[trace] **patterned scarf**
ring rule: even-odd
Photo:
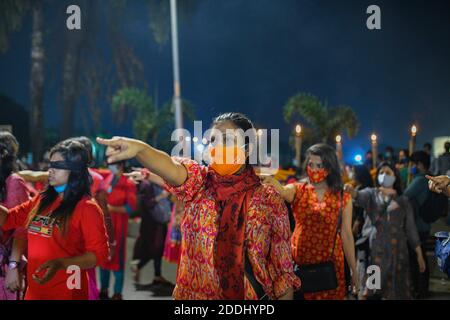
[[[240,175],[220,176],[212,170],[208,171],[207,188],[213,191],[216,202],[216,209],[219,215],[219,229],[216,241],[216,255],[215,259],[216,269],[218,271],[222,293],[221,299],[244,300],[244,253],[246,206],[245,202],[251,199],[253,192],[261,182],[251,166],[248,166]]]

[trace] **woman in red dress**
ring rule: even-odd
[[[173,205],[171,217],[165,242],[164,253],[164,258],[169,262],[177,264],[179,263],[180,256],[181,250],[181,239],[180,224],[184,211],[184,204],[180,201],[175,198],[174,204]]]
[[[92,168],[87,168],[92,179],[91,188],[91,195],[95,199],[102,210],[109,241],[110,250],[110,254],[113,254],[112,250],[114,243],[114,234],[112,228],[111,217],[109,213],[107,202],[108,193],[106,185],[102,176]],[[99,291],[97,284],[96,268],[92,268],[87,271],[89,276],[89,300],[99,300]],[[84,136],[74,138],[70,138],[65,142],[76,141],[82,144],[88,152],[90,160],[90,165],[93,166],[95,162],[93,151],[93,145],[90,139]]]
[[[104,177],[108,192],[108,209],[112,220],[113,232],[115,241],[113,254],[110,261],[100,270],[101,286],[100,299],[109,299],[108,293],[110,277],[111,270],[115,277],[113,300],[122,300],[122,293],[123,289],[126,255],[126,241],[128,233],[128,225],[129,215],[136,210],[136,194],[137,192],[135,184],[129,178],[124,175],[125,166],[125,162],[119,162],[108,166],[108,171],[98,170]]]
[[[338,286],[335,290],[331,290],[304,294],[304,298],[308,300],[323,299],[345,299],[346,295],[344,267],[344,254],[351,269],[352,275],[353,292],[356,293],[358,278],[357,278],[354,241],[351,227],[352,219],[352,205],[351,196],[347,193],[343,193],[343,200],[341,196],[343,188],[339,164],[334,149],[326,144],[319,144],[308,148],[305,163],[309,180],[283,186],[271,177],[265,178],[265,182],[275,186],[287,202],[291,203],[296,223],[295,229],[291,240],[293,257],[297,265],[316,264],[332,260],[334,263],[338,282]],[[336,231],[339,227],[338,222],[341,205],[343,208],[342,224],[336,238]],[[332,256],[334,243],[335,244],[334,253]]]
[[[4,207],[0,206],[0,226],[5,230],[11,230],[20,227],[26,227],[28,240],[28,286],[25,297],[26,300],[72,300],[76,299],[87,300],[89,296],[88,276],[86,270],[106,262],[109,257],[108,239],[102,212],[90,195],[90,177],[87,166],[89,157],[85,148],[77,141],[64,144],[57,144],[50,153],[49,185],[45,191],[34,198],[9,210]],[[74,272],[79,272],[80,277],[73,277]]]
[[[108,234],[110,250],[114,247],[114,237],[111,220],[107,205],[107,197],[108,195],[104,179],[101,175],[92,168],[87,168],[91,177],[91,195],[95,199],[102,210],[105,222],[105,226]],[[19,173],[26,181],[40,184],[43,186],[48,184],[48,178],[49,174],[48,171],[33,171],[27,170],[19,172]],[[81,137],[70,138],[60,143],[67,144],[73,141],[81,143],[86,149],[89,155],[89,162],[91,167],[94,163],[93,146],[91,140],[84,136],[79,136]],[[89,300],[99,300],[99,290],[97,286],[96,268],[92,268],[87,271],[89,276]],[[109,253],[113,254],[112,250]]]

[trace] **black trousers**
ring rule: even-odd
[[[428,261],[425,249],[428,240],[431,234],[427,233],[419,233],[419,237],[421,242],[421,246],[426,266],[426,269],[424,273],[420,273],[419,264],[418,266],[417,257],[414,248],[409,248],[410,267],[411,281],[411,286],[413,298],[418,299],[422,299],[427,297],[429,293],[429,287],[430,273]]]
[[[156,277],[160,277],[161,275],[161,269],[162,261],[162,257],[158,257],[154,258],[153,259],[149,257],[144,257],[146,258],[141,259],[138,264],[137,266],[139,270],[143,268],[150,260],[154,260],[154,276]]]

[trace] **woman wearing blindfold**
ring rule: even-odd
[[[173,157],[148,145],[141,141],[121,137],[117,137],[107,140],[97,138],[98,142],[107,146],[108,163],[113,163],[118,161],[135,157],[145,167],[165,180],[165,188],[186,205],[181,223],[182,245],[176,285],[173,295],[176,299],[262,299],[266,297],[273,299],[292,299],[294,290],[300,286],[300,280],[294,275],[290,247],[290,233],[287,209],[280,195],[273,187],[262,185],[249,161],[249,156],[255,146],[238,132],[255,132],[253,125],[244,115],[237,113],[225,113],[213,120],[211,143],[209,150],[210,162],[209,166],[203,166],[190,159]]]
[[[106,232],[102,211],[90,195],[90,176],[88,171],[89,155],[83,145],[77,142],[67,142],[56,145],[50,152],[50,166],[48,180],[49,185],[45,191],[28,202],[9,210],[0,205],[0,225],[5,230],[26,226],[28,233],[28,288],[24,299],[31,300],[50,300],[54,299],[71,300],[87,300],[89,291],[87,269],[106,263],[109,257],[108,238]]]

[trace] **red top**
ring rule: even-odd
[[[89,167],[89,172],[92,178],[91,190],[91,194],[94,198],[96,196],[99,191],[107,191],[107,188],[105,184],[104,179],[102,176],[102,175],[90,168]]]
[[[108,204],[112,206],[125,206],[129,210],[128,214],[136,210],[136,195],[137,191],[136,189],[136,185],[130,181],[127,177],[122,175],[114,185],[111,180],[105,179],[105,183],[108,188]]]
[[[107,202],[110,206],[120,207],[124,206],[127,212],[121,212],[110,209],[109,211],[112,221],[114,232],[114,239],[116,243],[115,252],[108,264],[105,265],[104,268],[114,271],[124,270],[126,258],[126,241],[128,233],[128,222],[129,214],[136,210],[136,185],[129,179],[123,175],[118,179],[114,180],[115,177],[110,170],[97,170],[97,172],[101,174],[104,179],[104,183],[108,193]]]
[[[24,180],[18,175],[13,173],[6,180],[6,191],[7,189],[6,197],[2,203],[0,200],[0,204],[7,208],[11,208],[16,206],[30,199],[28,189]]]
[[[40,285],[32,279],[32,275],[39,266],[48,261],[54,259],[80,256],[88,252],[94,253],[96,257],[96,265],[102,265],[108,261],[109,253],[108,241],[102,212],[94,200],[84,197],[77,205],[70,219],[66,235],[61,235],[60,226],[48,217],[49,213],[58,207],[61,201],[60,197],[40,215],[36,216],[28,227],[28,288],[25,298],[27,300],[48,300],[52,299],[71,300],[77,300],[88,299],[88,277],[85,270],[81,270],[81,289],[68,289],[67,282],[70,275],[64,270],[59,270],[51,280],[44,285]],[[3,228],[7,230],[25,226],[30,213],[39,203],[41,196],[37,196],[31,200],[10,210]]]

